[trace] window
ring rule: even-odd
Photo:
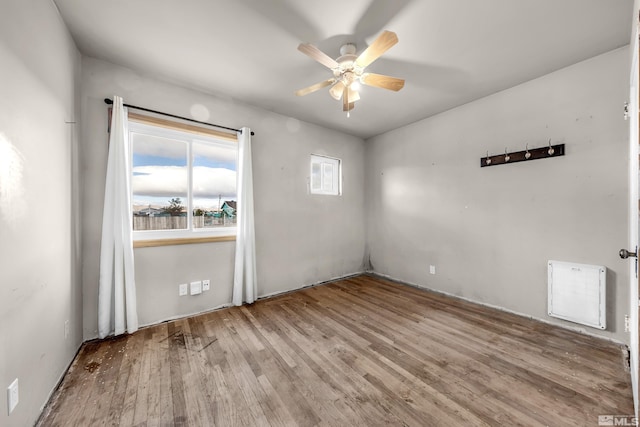
[[[129,134],[131,149],[133,232],[134,240],[145,240],[236,235],[236,200],[237,142],[232,138],[217,138],[206,133],[206,129],[186,125],[181,128],[163,125],[131,120],[130,113]]]
[[[341,195],[341,160],[334,158],[311,154],[310,194],[333,195]]]

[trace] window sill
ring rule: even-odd
[[[236,241],[236,235],[232,235],[230,236],[217,236],[199,237],[177,238],[146,240],[138,240],[133,242],[133,248],[141,248],[150,247],[167,246],[176,245],[193,244],[202,243],[221,242]]]

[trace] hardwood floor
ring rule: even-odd
[[[634,413],[629,377],[623,366],[624,358],[621,346],[527,319],[370,276],[360,276],[233,308],[146,328],[128,336],[85,344],[37,424],[43,426],[166,426],[293,425],[356,426],[391,425],[398,426],[511,425],[598,425],[598,415]]]

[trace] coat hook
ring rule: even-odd
[[[510,151],[508,147],[505,147],[504,154],[498,153],[490,155],[488,150],[485,156],[480,157],[480,167],[496,166],[506,164],[514,164],[520,162],[527,161],[527,162],[539,159],[556,157],[565,155],[565,144],[557,142],[553,145],[553,138],[549,138],[548,142],[548,146],[543,146],[544,143],[540,144],[541,146],[530,148],[528,143],[525,144],[526,148],[524,150]]]

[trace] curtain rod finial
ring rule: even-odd
[[[113,100],[108,98],[105,98],[104,101],[105,103],[110,105],[113,104]]]

